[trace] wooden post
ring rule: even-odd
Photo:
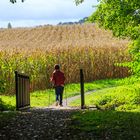
[[[15,71],[15,86],[16,98],[16,110],[18,110],[19,105],[18,107],[19,104],[18,99],[19,101],[18,97],[19,99],[18,93],[18,89],[19,91],[18,86],[18,73],[19,72]]]
[[[84,91],[84,80],[83,69],[80,69],[80,80],[81,94],[81,109],[84,109],[85,105]]]

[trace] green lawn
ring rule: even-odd
[[[74,132],[79,131],[77,132],[92,133],[93,137],[93,139],[99,139],[118,140],[134,140],[132,139],[139,140],[140,138],[140,112],[128,112],[110,111],[84,111],[76,113],[72,116],[72,122],[71,126],[70,126],[73,131]]]
[[[137,78],[134,77],[130,78],[126,78],[122,80],[110,80],[112,87],[106,88],[100,88],[102,89],[96,91],[89,95],[86,95],[85,98],[86,105],[97,105],[100,109],[101,110],[93,111],[80,111],[72,115],[72,123],[70,127],[73,132],[79,132],[90,133],[93,135],[93,139],[98,139],[119,140],[132,140],[134,139],[139,140],[140,138],[140,80],[136,77]],[[79,106],[80,104],[80,100],[76,100],[70,105]]]
[[[133,89],[133,83],[138,83],[137,80],[138,82],[137,78],[135,78],[131,77],[133,78],[117,79],[102,80],[94,81],[89,83],[85,83],[84,88],[85,86],[85,91],[96,90],[97,90],[96,92],[91,95],[86,96],[86,104],[89,105],[96,104],[101,107],[102,102],[105,102],[101,100],[104,98],[102,97],[107,98],[108,95],[113,97],[114,99],[114,92],[116,92],[115,94],[119,96],[121,92],[125,93],[124,96],[129,92],[128,88],[132,88],[133,92],[133,93],[130,94],[130,98],[135,91],[135,90],[138,92],[136,92],[138,95],[139,90],[137,90],[139,87],[139,85],[135,86],[137,88]],[[31,107],[43,107],[47,106],[51,104],[55,101],[55,98],[54,89],[50,89],[42,91],[37,91],[30,94],[31,103]],[[16,101],[15,100],[15,96],[10,96],[0,95],[0,110],[14,110],[15,108]],[[79,95],[80,93],[80,84],[74,84],[74,83],[65,86],[64,94],[64,98],[73,97],[71,96]],[[74,102],[73,101],[72,105],[80,105],[80,99],[78,102],[78,100]],[[135,95],[137,96],[136,93]],[[104,107],[103,105],[102,107]],[[124,86],[121,86],[122,85]],[[130,91],[131,93],[131,90]],[[122,99],[123,101],[123,98]]]
[[[31,95],[30,97],[31,103],[31,107],[44,107],[49,105],[55,102],[55,98],[54,89],[47,89],[49,90],[40,91],[36,91],[30,94]],[[98,81],[91,82],[89,83],[85,83],[85,91],[88,91],[96,89],[102,89],[102,88],[114,86],[116,84],[117,86],[117,80],[100,80]],[[16,100],[15,96],[10,96],[0,95],[0,98],[2,102],[0,102],[0,110],[15,110]],[[74,84],[69,84],[65,86],[64,94],[64,98],[73,97],[71,96],[79,95],[80,93],[80,84],[72,83]],[[4,105],[1,105],[2,104]]]
[[[96,91],[92,93],[89,95],[85,95],[85,103],[88,107],[89,106],[95,105],[104,110],[109,110],[124,111],[128,110],[135,111],[140,111],[140,82],[132,80],[132,82],[129,78],[129,82],[128,84],[128,79],[118,80],[115,83],[113,79],[114,86],[108,88],[104,88]],[[71,104],[73,106],[79,106],[80,104],[80,99],[76,99],[78,100],[74,100]],[[110,81],[111,83],[111,80]]]
[[[117,111],[126,110],[139,110],[140,108],[140,85],[138,84],[133,84],[128,86],[126,85],[120,86],[98,90],[94,92],[89,95],[85,95],[85,104],[88,106],[97,105],[99,108],[107,110],[119,110]],[[81,99],[76,99],[78,100],[74,100],[71,104],[73,106],[79,106],[81,101],[79,100]]]

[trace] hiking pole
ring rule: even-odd
[[[48,104],[48,108],[50,105],[50,91],[49,93]]]
[[[66,87],[65,85],[64,91],[66,99],[66,108],[67,106],[67,96]]]

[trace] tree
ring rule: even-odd
[[[105,29],[109,29],[112,30],[112,31],[115,36],[122,37],[126,37],[126,36],[132,39],[133,40],[130,46],[130,48],[129,50],[131,55],[133,59],[133,61],[128,63],[122,64],[123,65],[128,67],[131,68],[132,71],[134,75],[136,75],[140,76],[140,1],[138,0],[99,0],[100,2],[95,12],[89,17],[89,21],[92,22],[96,22],[99,26],[103,26]],[[85,0],[75,0],[75,1],[77,5],[83,2]]]
[[[12,27],[11,23],[9,21],[8,25],[8,29],[11,29]]]
[[[75,0],[76,5],[77,5],[83,2],[85,0]],[[10,0],[10,2],[14,4],[15,2],[16,4],[17,0]],[[21,2],[24,2],[26,0],[21,0]]]
[[[132,39],[133,41],[131,45],[129,50],[131,55],[133,59],[133,61],[123,65],[131,68],[132,71],[134,75],[136,75],[140,76],[140,1],[138,0],[114,0],[100,0],[100,4],[98,6],[96,11],[89,17],[89,21],[92,22],[96,22],[99,26],[103,26],[105,29],[109,29],[112,30],[112,31],[115,36],[122,37],[128,37]]]
[[[78,5],[83,2],[85,1],[83,0],[75,0],[76,5]]]
[[[90,22],[96,22],[101,26],[102,26],[107,29],[109,29],[113,31],[114,35],[119,36],[128,36],[134,39],[138,38],[139,34],[138,25],[139,27],[140,21],[140,4],[139,0],[114,0],[100,0],[100,4],[98,5],[97,10],[93,13],[91,17],[89,18]]]
[[[10,0],[10,2],[14,4],[15,2],[16,4],[17,0]],[[24,2],[26,0],[21,0],[21,2]]]

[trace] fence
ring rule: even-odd
[[[27,108],[31,107],[30,106],[30,91],[29,93],[30,87],[30,83],[29,76],[19,73],[16,71],[15,72],[15,81],[16,97],[16,109],[19,110]]]

